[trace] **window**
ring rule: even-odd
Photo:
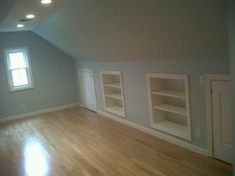
[[[25,48],[17,48],[15,49],[5,49],[5,59],[7,71],[9,86],[10,91],[24,90],[25,89],[33,88],[32,76],[31,72],[30,63],[28,56],[27,49]]]

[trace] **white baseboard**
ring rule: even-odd
[[[159,132],[142,126],[119,117],[108,113],[103,111],[98,110],[98,114],[116,121],[134,128],[139,130],[143,132],[154,136],[162,139],[180,146],[184,148],[188,149],[192,151],[203,155],[208,156],[208,150],[194,145],[178,139]],[[59,106],[51,108],[38,111],[34,112],[27,113],[14,116],[5,117],[0,119],[0,123],[6,122],[14,120],[21,119],[34,116],[43,114],[56,111],[74,107],[79,106],[77,105],[81,106],[80,104],[76,103],[75,104],[71,104],[62,106]]]
[[[83,108],[84,108],[84,105],[80,104],[82,103],[77,103],[79,104],[77,105]]]
[[[143,132],[154,136],[167,141],[171,143],[173,143],[187,149],[197,153],[201,154],[205,156],[208,156],[208,150],[194,145],[187,142],[181,140],[160,132],[156,131],[152,129],[147,128],[137,124],[129,121],[125,119],[119,117],[108,113],[107,112],[101,111],[99,109],[98,114],[99,114],[103,116],[111,119],[129,126],[139,130]]]
[[[0,118],[0,123],[6,122],[14,120],[21,119],[34,116],[43,114],[56,111],[65,109],[78,106],[78,103],[73,103],[75,104],[70,104],[61,106],[53,107],[54,108],[45,109],[38,111],[27,113],[22,114],[13,116],[3,117],[5,118]]]

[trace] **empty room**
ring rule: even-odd
[[[235,176],[235,107],[235,0],[229,0],[0,0],[0,176]]]

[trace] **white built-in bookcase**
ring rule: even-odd
[[[121,72],[119,71],[101,71],[101,77],[103,94],[104,106],[104,111],[123,117],[126,117],[125,103],[124,101],[123,90],[123,86]]]
[[[187,140],[191,141],[191,126],[190,107],[189,92],[188,79],[188,75],[170,74],[165,74],[147,73],[147,78],[149,95],[150,107],[150,117],[151,127],[177,137]]]

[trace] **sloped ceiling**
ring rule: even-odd
[[[16,0],[1,0],[0,3],[0,25],[1,25],[3,21],[6,17],[10,11]]]
[[[131,0],[76,0],[69,6],[53,16],[40,25],[36,27],[33,31],[59,48],[63,50],[75,59],[86,60],[135,60],[158,59],[164,59],[193,58],[197,59],[210,58],[218,58],[225,59],[228,53],[227,40],[226,14],[225,5],[223,0]]]

